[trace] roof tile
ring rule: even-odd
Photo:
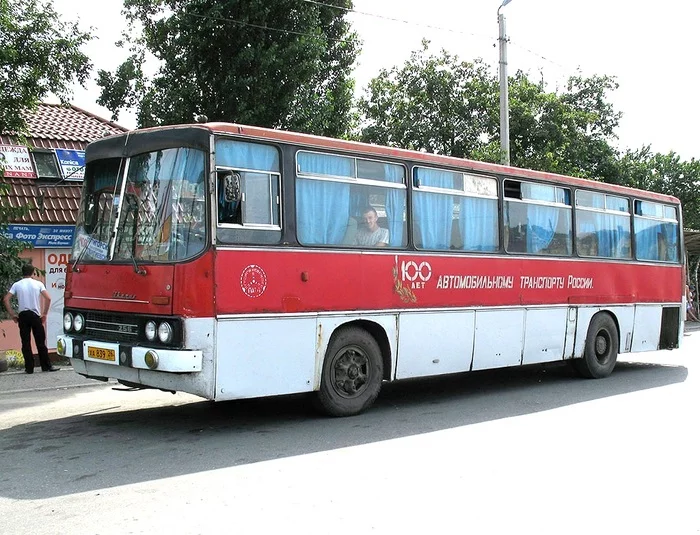
[[[0,204],[16,207],[29,206],[29,213],[13,222],[17,223],[60,223],[75,224],[78,211],[81,185],[77,184],[63,185],[42,185],[36,184],[34,179],[16,178],[8,178],[4,181],[10,185],[10,191],[7,196],[0,197]]]
[[[53,104],[41,103],[36,110],[27,117],[28,131],[27,141],[32,147],[45,149],[58,148],[77,150],[85,149],[87,144],[104,136],[126,132],[128,129],[69,104]],[[15,207],[30,206],[28,214],[13,222],[18,223],[51,224],[75,224],[79,206],[82,183],[57,184],[38,184],[35,179],[17,178],[6,178],[5,182],[10,185],[10,192],[0,198],[0,205]],[[16,138],[0,131],[0,144],[17,144]]]

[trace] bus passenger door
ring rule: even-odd
[[[567,312],[566,331],[565,342],[564,346],[563,359],[573,358],[574,354],[576,329],[578,313],[578,307],[569,307]]]

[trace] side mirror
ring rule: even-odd
[[[241,177],[239,173],[231,172],[227,172],[223,178],[223,182],[224,200],[228,203],[238,203],[241,199]]]

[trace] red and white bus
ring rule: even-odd
[[[188,392],[214,401],[313,392],[324,411],[333,415],[353,415],[372,405],[385,381],[572,359],[581,375],[598,378],[611,374],[619,353],[678,348],[683,334],[684,259],[680,203],[673,197],[593,181],[430,154],[233,124],[214,123],[149,129],[101,139],[87,147],[84,186],[65,294],[64,333],[58,340],[59,354],[70,357],[76,373],[98,379],[113,378],[126,385]]]

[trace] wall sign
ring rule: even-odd
[[[75,227],[66,225],[56,226],[32,225],[20,225],[10,224],[4,232],[5,236],[13,240],[31,243],[35,247],[43,248],[50,247],[72,247]]]
[[[67,180],[82,180],[84,177],[85,155],[85,151],[81,150],[55,149],[55,150],[62,176]]]
[[[33,167],[27,147],[10,145],[0,145],[0,163],[4,168],[4,177],[29,178],[36,178],[36,174]]]

